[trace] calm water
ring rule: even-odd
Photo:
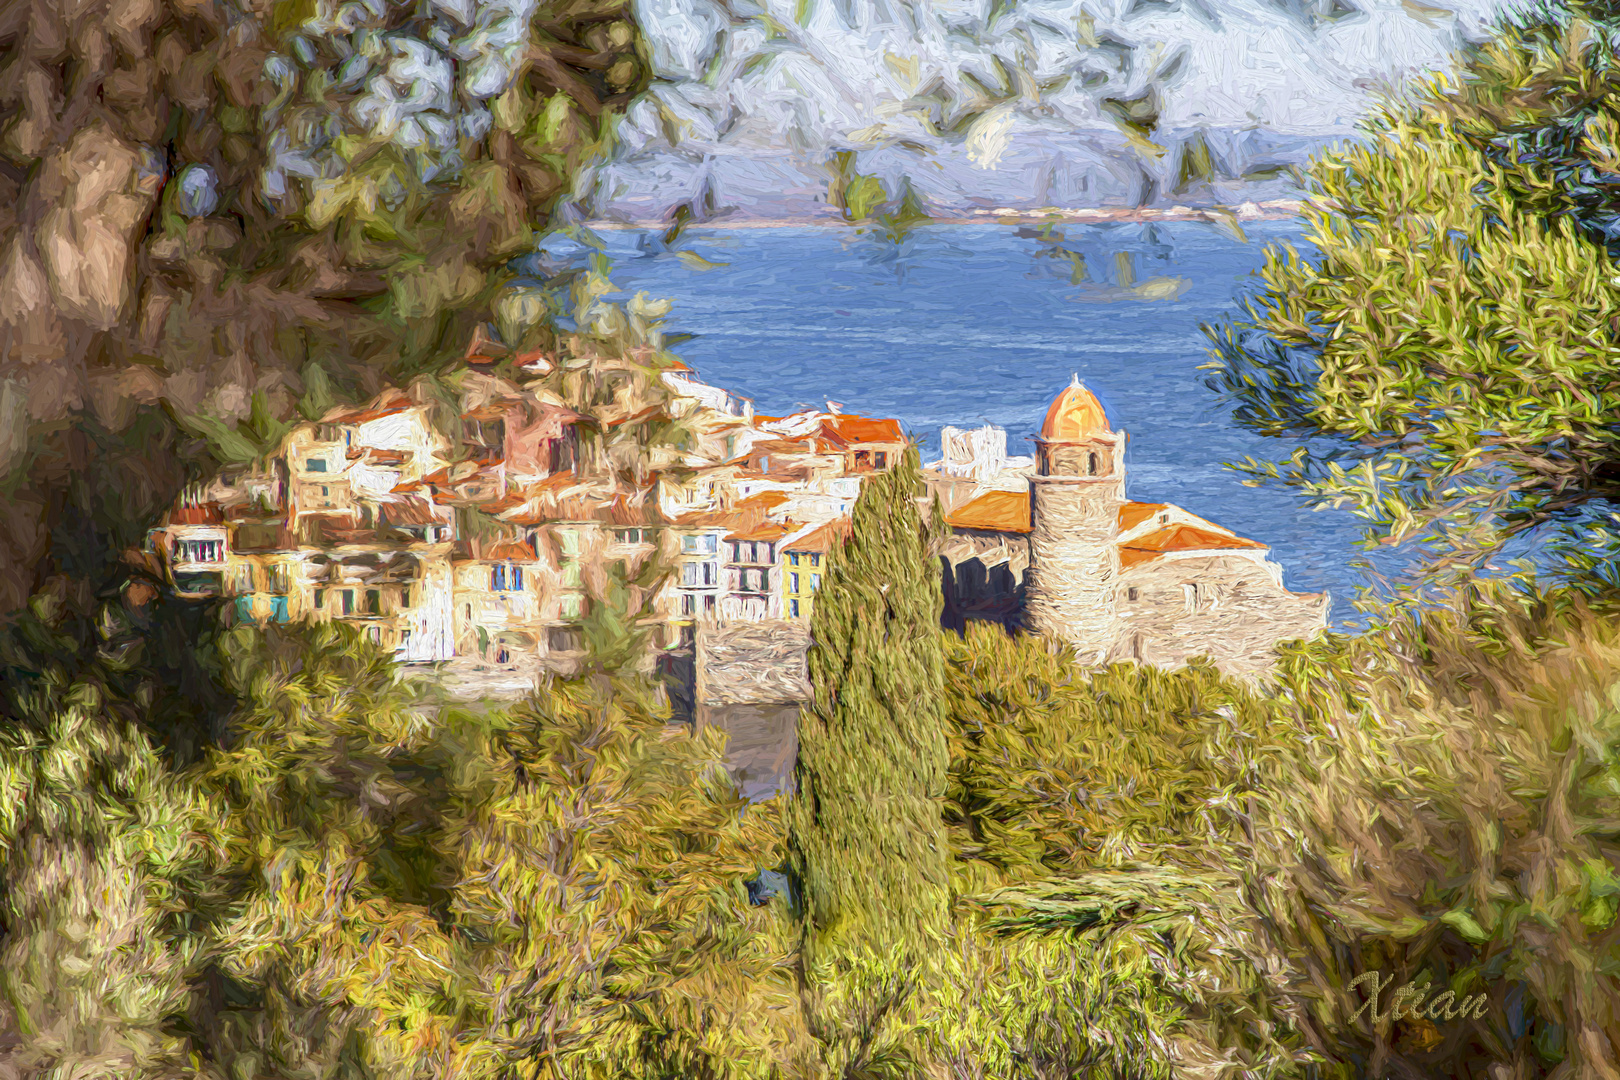
[[[1247,488],[1225,462],[1287,454],[1292,444],[1259,438],[1236,427],[1197,369],[1210,359],[1200,325],[1233,310],[1234,296],[1260,261],[1265,242],[1299,236],[1293,223],[1257,223],[1247,228],[1248,243],[1199,223],[1063,226],[1064,248],[1083,257],[1087,280],[1073,285],[1073,258],[1052,256],[1055,244],[1004,225],[935,225],[922,228],[900,245],[833,227],[696,230],[681,245],[720,266],[694,270],[693,259],[659,251],[653,235],[621,230],[602,234],[614,259],[613,279],[622,289],[674,300],[669,330],[696,336],[677,350],[705,381],[754,399],[758,412],[777,415],[835,400],[851,413],[898,418],[923,444],[925,461],[937,456],[940,427],[996,424],[1009,432],[1009,453],[1027,453],[1049,400],[1076,374],[1103,399],[1116,425],[1129,433],[1128,492],[1134,500],[1171,502],[1271,545],[1291,590],[1332,592],[1336,619],[1352,616],[1348,601],[1365,579],[1356,571],[1358,524],[1348,513],[1310,511],[1287,492]],[[1157,300],[1131,295],[1121,284],[1148,287]]]

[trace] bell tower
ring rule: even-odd
[[[1074,644],[1083,663],[1100,663],[1112,649],[1117,633],[1113,584],[1120,571],[1117,544],[1120,507],[1125,503],[1123,454],[1126,433],[1113,431],[1100,401],[1076,377],[1051,403],[1036,442],[1037,472],[1030,479],[1030,565],[1026,596],[1026,617],[1031,629]]]

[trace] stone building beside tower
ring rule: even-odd
[[[1099,664],[1128,659],[1171,667],[1206,654],[1228,673],[1256,673],[1271,667],[1277,642],[1312,636],[1326,627],[1330,599],[1325,593],[1299,594],[1284,589],[1281,567],[1267,558],[1269,548],[1171,504],[1132,502],[1125,496],[1124,433],[1113,428],[1100,401],[1076,379],[1051,402],[1039,433],[1032,467],[980,479],[972,492],[961,491],[937,465],[933,473],[954,536],[945,549],[947,619],[958,626],[969,619],[990,619],[1073,643],[1082,662]]]

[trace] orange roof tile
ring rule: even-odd
[[[789,501],[789,496],[781,492],[774,491],[760,493],[739,501],[737,505],[737,509],[750,509],[756,507],[769,511]]]
[[[823,422],[823,433],[832,433],[849,443],[901,443],[907,441],[897,419],[874,419],[849,415],[837,414]]]
[[[1101,403],[1092,392],[1085,388],[1076,375],[1070,385],[1062,390],[1051,402],[1040,432],[1041,439],[1047,441],[1070,441],[1112,431],[1106,413]]]
[[[461,414],[461,419],[466,420],[484,421],[502,420],[506,418],[511,410],[520,404],[516,402],[490,402],[470,411]]]
[[[1122,532],[1133,529],[1155,513],[1164,509],[1170,504],[1162,504],[1135,502],[1127,502],[1121,506],[1119,513],[1119,527]]]
[[[810,552],[829,552],[842,545],[850,536],[852,529],[851,518],[841,518],[823,525],[795,541],[785,545],[783,551]]]
[[[485,561],[500,561],[531,562],[538,561],[535,552],[526,546],[512,541],[498,542],[485,550],[483,557]]]
[[[351,447],[347,452],[346,458],[351,461],[365,458],[371,465],[386,466],[392,466],[403,465],[412,455],[411,451],[386,450],[364,447]]]
[[[1127,567],[1151,560],[1166,553],[1179,552],[1232,550],[1236,549],[1265,550],[1267,545],[1244,538],[1215,532],[1188,524],[1171,524],[1120,546],[1121,564]]]
[[[210,502],[198,505],[180,506],[171,509],[168,520],[169,525],[224,525],[224,516],[218,503]]]
[[[988,491],[945,515],[947,524],[955,528],[1027,534],[1031,531],[1031,517],[1030,496],[1028,490],[1020,492],[1006,491]]]
[[[672,524],[679,527],[696,528],[735,528],[743,516],[734,511],[698,511],[697,512],[680,515],[673,519]]]
[[[664,420],[670,419],[662,405],[655,404],[634,413],[606,421],[605,426],[611,428],[638,421],[654,418]]]
[[[787,534],[789,530],[783,525],[771,523],[764,523],[745,528],[741,528],[737,531],[727,535],[725,539],[729,541],[766,541],[779,539]]]
[[[321,423],[363,423],[408,410],[415,405],[404,391],[390,390],[381,395],[368,406],[361,408],[336,409],[323,416]]]

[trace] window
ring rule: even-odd
[[[411,604],[411,589],[408,587],[403,587],[401,591],[400,607],[407,610]]]
[[[639,529],[622,529],[616,531],[616,539],[619,544],[638,544],[644,542],[643,530]]]
[[[560,613],[563,618],[576,619],[581,617],[583,609],[583,598],[578,595],[563,595],[560,599]]]
[[[560,566],[562,583],[565,587],[576,588],[582,584],[582,576],[580,564],[577,560],[565,558]]]
[[[874,453],[874,464],[877,469],[882,469],[886,468],[887,458],[887,453],[879,451]]]
[[[790,565],[795,566],[800,565],[800,557],[798,553],[789,553],[788,558]]]
[[[775,561],[774,547],[774,543],[767,542],[765,545],[765,551],[766,553],[764,561],[769,563]]]
[[[798,599],[791,599],[789,602],[790,613],[791,617],[799,618],[800,612],[800,603]]]
[[[323,589],[319,589],[315,591],[314,600],[314,605],[317,610],[324,609],[327,590]]]
[[[284,563],[275,563],[268,568],[268,590],[273,593],[284,594],[291,592],[290,567]]]
[[[306,471],[317,473],[324,473],[328,471],[328,462],[324,459],[317,458],[306,460]]]
[[[789,577],[790,581],[790,587],[789,591],[793,593],[800,593],[800,575],[797,573],[790,573]]]
[[[725,457],[728,461],[734,458],[736,454],[736,444],[737,440],[735,435],[727,435],[725,442]]]
[[[366,614],[377,615],[381,614],[380,590],[371,589],[366,591]]]
[[[1128,588],[1126,596],[1127,600],[1133,602],[1139,600],[1139,588]]]
[[[1094,452],[1088,454],[1087,471],[1087,475],[1098,475],[1098,468],[1099,462],[1098,455]]]
[[[575,558],[579,556],[581,547],[579,533],[572,529],[560,529],[556,534],[562,556],[566,558]]]
[[[1163,525],[1168,523],[1170,515],[1166,512],[1160,514],[1158,518],[1159,524]]]
[[[821,579],[821,575],[817,574],[811,574],[811,591],[813,592],[819,590]]]
[[[228,591],[239,594],[253,592],[253,580],[252,565],[240,564],[229,568],[227,582]]]
[[[681,595],[681,614],[685,616],[690,616],[695,614],[696,608],[696,595],[688,592]]]
[[[412,633],[411,629],[405,628],[400,631],[400,642],[401,646],[407,646],[410,641]]]
[[[705,596],[703,601],[704,611],[705,615],[711,615],[715,612],[716,598],[711,594]]]
[[[682,586],[687,587],[713,586],[716,582],[716,569],[715,564],[708,562],[689,562],[682,565]]]
[[[813,567],[819,567],[821,564],[821,555],[818,553],[814,553],[810,555],[810,565]]]
[[[381,640],[381,627],[374,625],[366,627],[366,638],[375,644],[380,644]]]
[[[504,645],[499,645],[496,650],[495,663],[504,665],[510,662],[510,654],[508,650]]]
[[[684,553],[693,554],[709,554],[716,553],[718,549],[718,538],[714,533],[694,536],[690,535],[682,537],[682,549]]]
[[[353,613],[354,609],[354,590],[342,590],[342,614],[349,615]]]
[[[324,496],[330,496],[330,490],[329,486],[322,485],[321,490],[321,494]]]
[[[523,574],[521,566],[510,564],[495,564],[491,571],[491,591],[523,591]]]
[[[868,451],[856,451],[855,456],[855,462],[857,467],[863,467],[870,465],[870,455]]]
[[[731,561],[735,563],[743,561],[743,557],[742,553],[744,545],[739,542],[734,542],[730,545],[731,557]]]

